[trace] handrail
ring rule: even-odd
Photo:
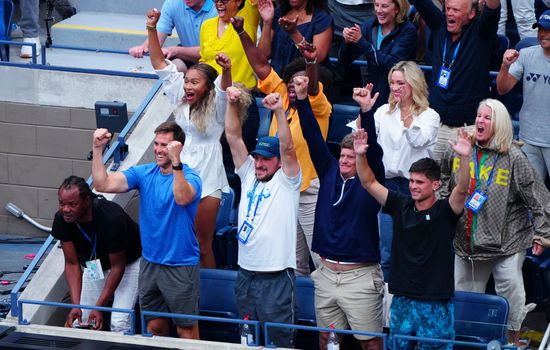
[[[130,330],[124,333],[126,335],[135,335],[135,310],[131,309],[117,308],[106,307],[100,306],[84,305],[64,303],[57,302],[41,301],[21,299],[18,302],[18,307],[19,311],[18,316],[18,324],[23,325],[28,325],[31,323],[23,319],[23,304],[38,305],[67,308],[77,308],[110,312],[128,313],[130,317]]]
[[[35,43],[17,41],[9,40],[0,40],[0,44],[10,45],[23,46],[31,46],[32,52],[32,56],[31,58],[32,64],[36,65],[37,63],[37,44]]]
[[[539,346],[538,350],[543,350],[547,349],[548,344],[550,336],[550,324],[549,324],[546,330],[542,340]]]
[[[161,312],[157,312],[141,310],[141,315],[142,335],[149,337],[153,335],[147,332],[147,323],[145,319],[146,316],[161,317],[183,319],[199,320],[217,322],[223,323],[242,324],[246,324],[254,326],[255,330],[255,335],[254,342],[247,345],[252,346],[259,346],[259,342],[260,330],[261,322],[254,320],[246,320],[225,318],[208,316],[178,314]]]
[[[120,134],[117,140],[109,149],[104,156],[103,160],[104,165],[113,155],[115,159],[124,159],[123,155],[120,154],[120,146],[125,144],[125,138],[133,126],[150,103],[162,85],[162,81],[157,81],[150,90],[145,98],[135,112]],[[13,316],[19,316],[18,301],[18,295],[23,285],[27,280],[29,278],[30,274],[44,255],[54,240],[53,236],[50,234],[35,256],[10,293],[11,305],[11,312]],[[93,181],[91,175],[86,182],[91,186]],[[117,156],[115,152],[119,153]]]
[[[343,334],[362,335],[383,338],[383,350],[387,349],[387,334],[383,333],[369,332],[358,331],[338,329],[326,328],[311,326],[307,326],[291,324],[281,323],[265,322],[264,326],[265,348],[274,348],[277,346],[269,341],[269,328],[283,328],[314,331],[321,332],[331,332]]]

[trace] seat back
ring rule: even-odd
[[[330,121],[327,139],[327,143],[330,150],[337,160],[339,158],[340,150],[340,143],[343,137],[352,131],[352,129],[346,125],[357,118],[359,114],[359,107],[350,105],[340,104],[334,104]]]
[[[507,323],[509,308],[507,300],[500,296],[472,292],[456,291],[454,299],[455,319],[455,331],[457,340],[462,340],[486,343],[492,340],[498,340],[505,343],[506,339]]]
[[[298,307],[298,321],[302,324],[309,326],[316,326],[315,304],[314,301],[314,286],[312,281],[310,277],[303,277],[299,276],[301,277],[296,277],[296,296]]]
[[[215,233],[230,225],[231,224],[232,210],[234,205],[235,197],[234,190],[229,186],[229,192],[222,192],[222,195],[220,205],[217,216],[216,220]]]

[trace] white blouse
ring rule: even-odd
[[[220,139],[223,132],[227,100],[226,93],[220,86],[220,75],[215,81],[215,96],[214,101],[215,105],[208,117],[207,127],[205,134],[198,130],[190,119],[190,109],[184,98],[184,74],[177,71],[176,66],[166,59],[168,66],[161,70],[155,71],[163,81],[163,90],[175,108],[174,113],[176,123],[181,126],[185,134],[185,143],[181,155],[181,161],[195,170],[199,175],[202,181],[202,193],[201,198],[208,196],[217,190],[224,190],[228,185],[226,174],[223,164],[222,150]]]
[[[391,113],[389,110],[389,104],[385,104],[377,109],[374,115],[376,130],[378,137],[378,142],[384,151],[383,158],[386,178],[402,177],[408,179],[410,166],[416,161],[425,157],[433,158],[433,149],[435,145],[440,121],[439,114],[434,110],[430,108],[427,109],[419,115],[413,115],[413,121],[408,129],[404,126],[398,106]]]

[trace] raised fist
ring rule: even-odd
[[[230,58],[223,52],[219,52],[215,57],[216,63],[224,70],[230,69],[232,64]]]
[[[161,14],[155,7],[154,9],[152,9],[147,12],[147,16],[146,25],[148,26],[152,26],[152,27],[156,26]]]
[[[110,141],[112,137],[112,133],[110,133],[107,129],[101,128],[94,130],[93,139],[93,147],[96,148],[104,148]]]

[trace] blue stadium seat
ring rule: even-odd
[[[502,343],[506,344],[507,323],[509,308],[507,300],[500,296],[478,293],[460,291],[456,291],[454,299],[455,317],[455,326],[456,340],[486,343],[492,340],[498,340]]]
[[[234,291],[234,288],[237,272],[235,271],[215,269],[201,269],[199,312],[201,316],[219,317],[233,319],[239,319]],[[235,324],[204,321],[201,321],[199,326],[201,339],[206,339],[214,341],[238,343],[240,339],[239,327]]]
[[[355,105],[334,104],[330,121],[327,140],[328,147],[335,158],[338,159],[340,152],[340,143],[343,137],[352,131],[352,129],[345,125],[359,116],[359,107]]]
[[[223,192],[220,206],[216,221],[215,236],[213,242],[213,250],[216,262],[218,268],[234,270],[237,268],[237,263],[238,245],[235,237],[237,222],[237,210],[234,206],[235,200],[235,194],[232,188],[229,188],[229,192]]]
[[[0,0],[0,39],[5,40],[11,40],[11,32],[12,22],[14,10],[14,3],[10,0]],[[10,49],[9,45],[0,45],[0,61],[9,61],[9,53]]]
[[[298,317],[300,324],[311,326],[316,326],[316,320],[314,298],[314,287],[313,283],[309,277],[296,277],[296,292],[298,308]]]

